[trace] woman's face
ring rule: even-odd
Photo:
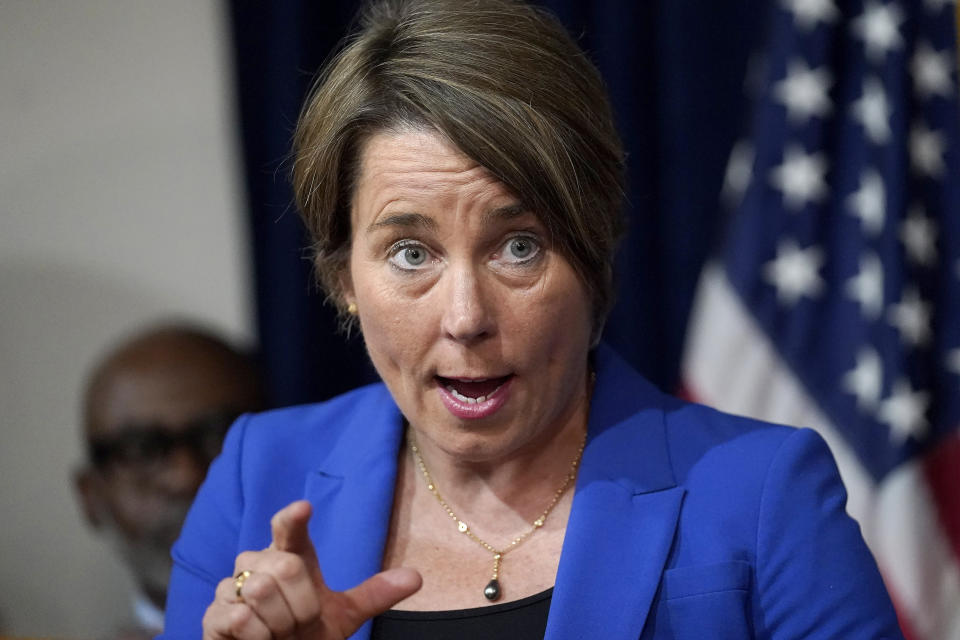
[[[569,262],[552,248],[544,227],[502,183],[436,133],[420,130],[372,135],[364,148],[351,214],[352,248],[344,286],[347,301],[355,303],[369,355],[403,413],[423,439],[466,462],[490,461],[536,446],[554,433],[586,417],[586,369],[591,327],[590,297]]]

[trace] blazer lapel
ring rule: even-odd
[[[589,426],[588,443],[583,456],[551,604],[545,640],[568,640],[592,638],[636,640],[641,634],[671,548],[685,490],[677,486],[669,460],[662,406],[664,397],[610,351],[600,347],[597,362],[597,377]]]
[[[312,504],[314,511],[309,524],[310,535],[315,545],[320,566],[328,586],[336,590],[348,589],[380,571],[393,502],[399,449],[403,433],[402,418],[385,387],[380,387],[380,395],[360,408],[351,416],[341,438],[315,472],[307,477],[304,497]],[[369,638],[371,625],[368,621],[352,638],[358,640]]]
[[[571,515],[549,614],[545,640],[567,640],[601,638],[612,640],[635,640],[641,636],[672,543],[684,491],[676,487],[649,494],[632,495],[613,485],[585,488],[586,493],[577,496],[577,501],[589,503],[580,508],[576,519]]]

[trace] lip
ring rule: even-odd
[[[509,397],[510,389],[514,376],[510,376],[505,382],[498,387],[481,402],[471,403],[461,400],[442,384],[438,383],[436,387],[443,403],[450,413],[459,419],[472,420],[485,418],[494,414],[505,404]],[[469,378],[453,377],[449,378],[464,381],[478,380],[476,378]]]

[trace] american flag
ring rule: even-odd
[[[776,0],[768,42],[753,75],[754,110],[749,134],[733,148],[723,195],[732,209],[723,250],[705,270],[698,291],[683,367],[685,389],[693,398],[728,411],[817,429],[830,444],[849,492],[848,510],[859,522],[894,599],[905,635],[916,640],[960,638],[960,109],[957,82],[957,22],[953,0]]]

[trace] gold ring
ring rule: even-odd
[[[240,602],[244,601],[242,594],[242,588],[246,580],[253,573],[248,570],[243,570],[238,573],[235,577],[235,581],[234,581],[236,597]]]

